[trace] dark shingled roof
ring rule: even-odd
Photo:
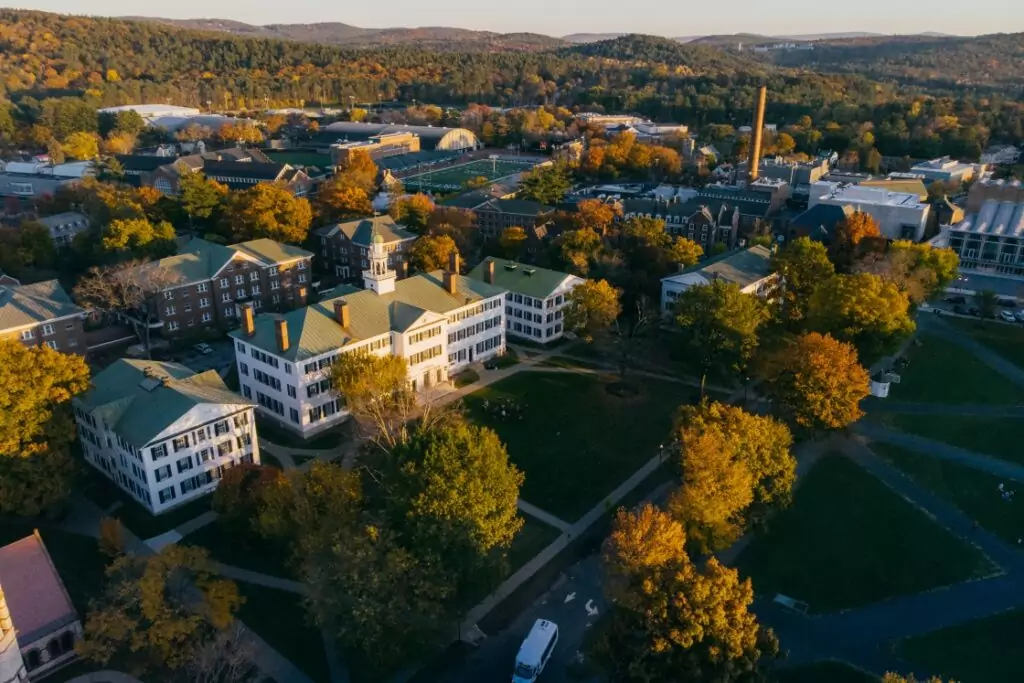
[[[830,241],[833,235],[836,224],[846,218],[855,211],[851,205],[839,206],[824,204],[818,204],[792,219],[790,223],[790,229],[817,241],[826,242]]]

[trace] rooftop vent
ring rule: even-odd
[[[536,269],[532,268],[526,268],[525,270],[524,268],[524,272],[527,276],[531,276],[533,275],[537,272]]]
[[[509,263],[504,266],[505,270],[510,271],[515,271],[518,267],[518,265],[514,263]]]
[[[163,383],[161,379],[154,377],[148,377],[139,383],[139,387],[147,392],[151,392],[162,385]]]

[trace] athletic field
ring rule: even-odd
[[[489,182],[529,170],[535,163],[501,159],[494,160],[483,159],[406,177],[401,180],[407,190],[417,191],[426,190],[437,192],[459,191],[464,189],[466,182],[472,179],[483,177]]]

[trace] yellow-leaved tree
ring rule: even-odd
[[[262,183],[242,191],[233,192],[228,195],[225,213],[235,240],[239,241],[266,238],[281,242],[298,244],[305,241],[312,219],[312,210],[308,199],[294,196],[286,187],[271,183]]]
[[[592,342],[595,335],[607,330],[613,326],[621,313],[620,293],[605,280],[587,280],[572,289],[568,296],[568,301],[564,314],[565,328],[578,334],[588,342]]]

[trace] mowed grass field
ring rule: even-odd
[[[462,188],[466,182],[474,178],[483,177],[490,181],[494,181],[512,175],[529,170],[533,164],[514,161],[484,159],[410,176],[403,179],[404,186],[409,190],[430,189],[449,190]]]

